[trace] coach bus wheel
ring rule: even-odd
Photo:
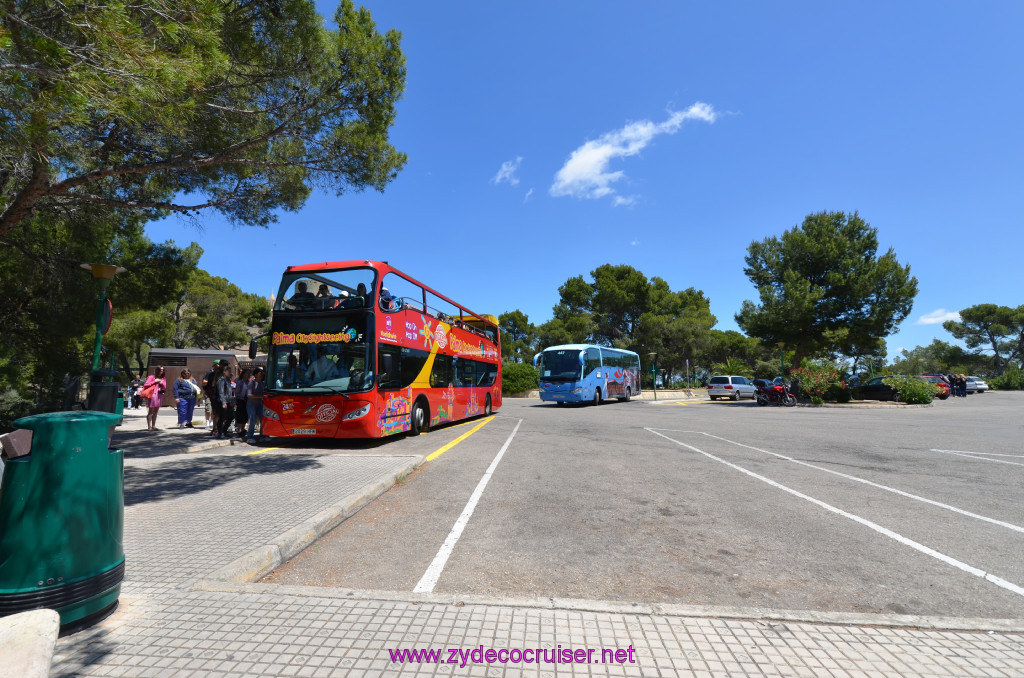
[[[483,412],[485,416],[490,416],[492,413],[492,407],[491,398],[490,394],[487,394],[485,400],[484,408],[484,412]]]
[[[429,426],[429,416],[428,411],[421,398],[415,402],[411,415],[411,435],[417,435],[427,431]]]
[[[601,398],[601,392],[600,388],[596,388],[594,393],[593,402],[594,406],[600,405],[602,401]]]
[[[627,387],[624,397],[620,397],[619,400],[623,402],[629,402],[631,398],[631,387]]]

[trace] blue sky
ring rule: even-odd
[[[314,195],[299,213],[283,213],[271,228],[233,228],[215,213],[203,214],[201,231],[174,217],[148,227],[153,240],[198,241],[207,251],[199,265],[250,292],[272,295],[285,266],[322,260],[383,259],[481,314],[521,309],[537,324],[550,319],[560,283],[605,263],[623,263],[668,281],[674,290],[694,286],[707,294],[720,329],[737,329],[733,316],[744,299],[758,298],[742,271],[747,245],[795,226],[811,211],[859,211],[920,282],[912,314],[888,340],[889,353],[951,337],[934,321],[976,303],[1021,304],[1024,197],[1024,70],[1024,3],[878,2],[697,3],[364,1],[380,28],[400,30],[409,78],[392,135],[393,145],[410,156],[407,167],[383,194]],[[334,3],[318,2],[322,14],[333,15]]]

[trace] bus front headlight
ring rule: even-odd
[[[348,413],[343,417],[343,421],[349,421],[353,420],[358,419],[368,414],[370,408],[370,404],[367,404],[362,407],[356,410],[354,410]]]
[[[573,395],[574,394],[578,394],[582,392],[582,387],[579,387],[572,390]]]
[[[268,408],[264,407],[263,410],[263,417],[271,420],[280,421],[280,415],[276,412]]]

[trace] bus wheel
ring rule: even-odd
[[[600,405],[602,401],[601,398],[601,392],[600,388],[596,388],[594,393],[593,402],[594,406]]]
[[[624,397],[619,398],[620,401],[625,402],[629,402],[631,398],[631,387],[627,387]]]
[[[429,414],[427,408],[421,399],[415,402],[410,416],[411,420],[410,431],[412,435],[418,435],[427,431],[429,427]]]
[[[483,411],[484,416],[490,416],[492,413],[492,407],[491,398],[490,394],[487,394],[485,400],[484,409],[484,413]]]

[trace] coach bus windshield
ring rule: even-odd
[[[305,314],[277,314],[274,319],[268,363],[267,389],[274,391],[295,391],[343,393],[368,390],[373,384],[372,364],[369,351],[370,343],[367,325],[372,316],[365,312],[323,315]]]
[[[580,351],[576,349],[559,349],[544,351],[541,355],[538,364],[540,379],[552,382],[576,381],[581,379],[581,372]]]

